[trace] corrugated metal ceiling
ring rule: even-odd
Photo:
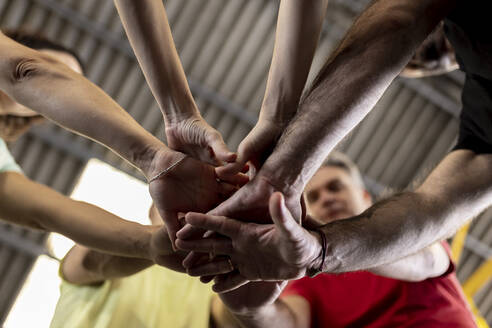
[[[254,124],[260,108],[273,48],[278,1],[247,0],[166,0],[165,4],[177,47],[198,105],[205,119],[219,130],[230,147],[234,150]],[[396,79],[377,106],[339,147],[357,162],[375,193],[386,187],[397,189],[405,188],[413,179],[426,173],[447,153],[455,141],[458,126],[457,117],[460,109],[459,96],[463,78],[458,71],[445,76],[416,80]],[[83,0],[0,0],[0,28],[26,28],[37,31],[72,48],[80,54],[86,65],[86,75],[109,94],[153,135],[164,138],[161,114],[146,84],[127,41],[112,1]],[[30,178],[51,186],[64,193],[69,193],[82,168],[90,157],[97,157],[133,175],[140,176],[136,170],[100,146],[51,124],[33,130],[11,146],[12,152]],[[337,0],[330,3],[322,36],[310,75],[311,80],[344,34],[357,14],[368,1]],[[7,310],[34,257],[13,249],[0,241],[0,320]],[[488,211],[473,223],[458,272],[461,281],[465,281],[492,252],[492,229],[490,223],[492,211]],[[492,322],[492,287],[489,283],[474,299],[488,322]],[[42,234],[4,226],[11,234],[40,243],[45,242]]]

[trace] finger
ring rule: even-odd
[[[212,288],[214,292],[221,293],[229,292],[242,286],[250,282],[245,278],[239,273],[239,272],[235,271],[226,275],[215,276],[215,283]]]
[[[183,240],[190,239],[196,239],[202,237],[206,230],[187,224],[177,232],[176,237]]]
[[[237,154],[234,153],[229,150],[224,142],[222,137],[219,135],[215,135],[211,140],[209,144],[214,153],[216,158],[223,162],[229,163],[234,162],[235,162],[237,158]]]
[[[208,261],[208,254],[205,254],[191,251],[185,258],[182,262],[183,267],[186,269],[191,268],[195,266],[197,266],[200,261]]]
[[[225,174],[222,169],[228,166],[227,164],[226,166],[215,167],[215,171],[216,177],[220,179],[220,180],[234,185],[238,185],[241,186],[249,182],[249,176],[243,173]]]
[[[176,244],[177,248],[186,251],[192,251],[206,253],[210,253],[217,255],[228,255],[232,254],[233,250],[232,242],[229,238],[221,237],[212,238],[193,240],[185,240],[177,239]]]
[[[211,230],[231,238],[232,239],[237,238],[239,232],[241,228],[245,223],[229,218],[221,216],[214,216],[214,215],[189,212],[186,216],[186,222],[191,225],[205,230]]]
[[[290,212],[286,207],[283,195],[279,192],[275,192],[270,198],[269,204],[269,208],[270,214],[274,223],[281,233],[291,238],[296,238],[298,234],[300,229],[301,229],[299,225],[295,220]]]
[[[239,188],[235,185],[232,185],[228,183],[224,182],[220,181],[222,182],[218,182],[218,193],[222,196],[226,197],[227,198],[234,194]]]
[[[223,178],[233,176],[243,171],[244,167],[246,163],[245,161],[235,161],[237,162],[227,164],[216,168],[216,174],[223,179]]]
[[[212,275],[213,276],[204,276],[200,277],[200,281],[203,283],[205,283],[205,284],[210,282],[211,281],[216,277]]]
[[[163,220],[166,226],[166,228],[168,232],[169,238],[171,242],[173,250],[176,251],[177,249],[175,243],[177,237],[176,236],[177,232],[180,230],[181,226],[178,217],[177,212],[163,210],[165,211],[159,211],[159,213]]]
[[[211,276],[228,273],[234,270],[234,268],[231,264],[230,260],[224,259],[225,258],[220,258],[211,262],[198,266],[187,269],[187,273],[191,276],[198,276],[196,277],[205,276]]]

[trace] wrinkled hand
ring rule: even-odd
[[[184,153],[196,159],[216,166],[225,163],[235,162],[237,155],[230,151],[225,144],[222,137],[218,131],[213,128],[198,114],[175,123],[169,123],[166,127],[166,134],[168,146],[173,149]]]
[[[178,221],[178,213],[185,213],[191,211],[205,212],[221,203],[233,194],[239,186],[245,183],[248,179],[243,175],[238,175],[226,177],[222,180],[218,180],[216,173],[216,168],[212,166],[189,157],[186,157],[181,163],[176,166],[165,175],[153,181],[149,185],[149,190],[159,214],[163,219],[167,228],[170,240],[174,243],[176,233],[181,227]],[[169,167],[171,163],[175,163],[184,155],[173,152],[172,155],[166,154],[157,154],[154,158],[152,166],[153,170],[156,174]]]
[[[182,231],[178,233],[177,247],[183,250],[199,252],[204,252],[229,256],[232,262],[239,272],[233,272],[214,285],[214,290],[218,292],[228,291],[243,285],[246,280],[286,280],[299,278],[305,276],[308,270],[319,256],[321,247],[317,235],[312,234],[300,226],[286,206],[282,194],[276,193],[271,196],[269,203],[270,214],[274,224],[264,224],[246,223],[225,217],[195,213],[187,213],[185,222],[194,227],[214,231],[221,235],[202,239],[186,240],[182,238]],[[207,276],[225,273],[227,266],[226,261],[189,266],[185,259],[184,265],[191,276]]]
[[[225,175],[230,175],[235,174],[241,171],[248,161],[251,163],[257,172],[272,152],[286,125],[276,123],[265,119],[260,119],[254,127],[241,143],[238,148],[238,157],[235,163],[231,163],[221,168],[219,172]]]

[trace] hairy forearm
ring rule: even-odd
[[[62,234],[83,245],[114,254],[133,257],[149,258],[150,241],[153,228],[124,220],[102,209],[92,205],[70,199],[45,186],[36,183],[17,173],[0,173],[0,219],[16,224]]]
[[[186,79],[172,36],[171,31],[163,4],[161,0],[145,0],[141,1],[127,0],[114,0],[126,32],[147,81],[161,109],[166,123],[175,121],[183,117],[188,117],[192,115],[199,115]]]
[[[402,193],[375,204],[368,210],[356,217],[331,223],[322,227],[329,244],[324,270],[330,272],[342,272],[367,269],[397,260],[426,248],[433,243],[451,236],[461,226],[491,205],[492,193],[492,155],[478,155],[466,150],[457,150],[447,156],[416,191]]]
[[[0,58],[0,89],[17,102],[40,113],[66,128],[86,136],[107,146],[141,170],[146,176],[150,175],[152,158],[158,150],[164,151],[168,148],[144,129],[126,112],[114,101],[99,88],[81,75],[73,71],[65,65],[54,60],[46,55],[16,43],[0,33],[0,44],[2,51]]]
[[[316,171],[326,156],[335,146],[354,126],[358,124],[376,103],[385,90],[406,64],[418,45],[440,20],[451,8],[454,1],[438,0],[413,1],[409,0],[380,0],[374,2],[356,21],[339,47],[327,62],[316,79],[295,116],[281,137],[274,152],[267,161],[260,172],[268,177],[285,192],[294,189],[300,192]]]
[[[266,119],[279,124],[287,124],[296,112],[301,94],[305,85],[321,30],[326,11],[327,0],[304,1],[290,0],[281,0],[280,5],[274,50],[261,112],[260,119]]]
[[[416,282],[442,275],[448,269],[450,262],[449,256],[448,255],[440,243],[435,243],[418,252],[391,263],[385,264],[381,266],[372,268],[367,270],[377,275],[405,281],[412,281]]]

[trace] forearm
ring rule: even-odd
[[[392,262],[419,251],[437,241],[445,239],[455,233],[458,228],[490,206],[492,197],[492,155],[477,155],[470,151],[458,150],[449,154],[416,191],[403,193],[377,203],[357,217],[335,222],[322,227],[329,244],[324,270],[330,272],[342,272],[366,269]]]
[[[305,85],[317,44],[328,4],[327,0],[304,1],[290,0],[281,0],[280,5],[273,56],[268,77],[265,95],[259,119],[266,119],[281,125],[287,124],[296,112],[301,94]]]
[[[223,327],[254,328],[259,328],[270,327],[274,328],[278,327],[285,328],[298,328],[297,319],[294,312],[289,307],[282,299],[278,299],[272,304],[261,308],[253,312],[241,314],[237,313],[233,313],[226,308],[224,304],[214,317],[218,327],[225,328]]]
[[[435,243],[418,252],[391,263],[385,264],[381,266],[372,268],[367,270],[377,275],[400,280],[418,282],[430,278],[440,276],[449,268],[450,260],[448,254],[440,243]]]
[[[127,0],[114,0],[126,32],[147,81],[161,109],[166,123],[172,122],[181,118],[199,114],[187,82],[173,39],[165,10],[161,0],[145,0],[141,1]]]
[[[100,208],[86,203],[75,201],[45,186],[36,183],[17,173],[0,173],[0,218],[8,222],[46,231],[60,233],[83,245],[117,255],[145,258],[150,258],[149,250],[152,232],[155,228],[124,220]]]
[[[129,276],[139,272],[154,264],[152,261],[144,259],[122,257],[99,252],[76,244],[66,255],[61,265],[61,272],[65,280],[74,284],[91,284],[101,282],[107,280]]]
[[[6,93],[9,97],[49,118],[66,128],[86,136],[107,146],[141,170],[147,176],[151,174],[151,161],[157,150],[163,150],[167,149],[160,141],[145,130],[127,113],[114,101],[99,88],[81,75],[73,71],[63,64],[55,61],[46,55],[21,45],[0,34],[0,44],[2,51],[0,58],[0,89]]]
[[[380,0],[374,2],[356,21],[337,50],[328,61],[319,74],[298,111],[279,141],[275,150],[263,167],[261,174],[268,176],[273,182],[287,192],[292,189],[302,191],[305,185],[316,171],[326,156],[335,146],[354,126],[358,124],[375,104],[392,81],[408,61],[418,45],[452,6],[453,1],[441,0],[412,1],[408,0]]]

